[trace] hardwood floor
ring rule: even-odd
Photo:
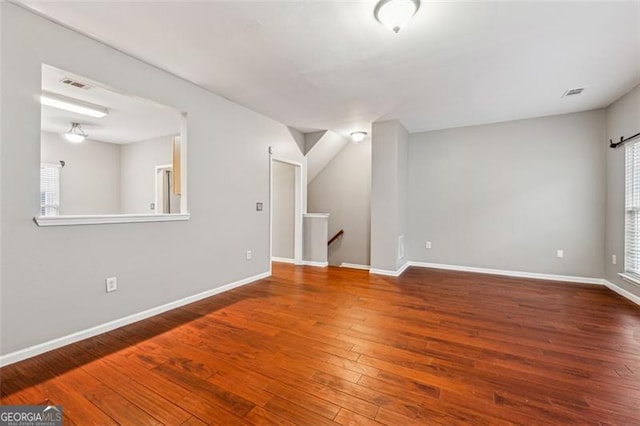
[[[268,424],[290,425],[371,424],[406,425],[555,424],[640,425],[640,308],[602,287],[413,268],[398,278],[371,276],[365,271],[274,264],[273,277],[1,369],[1,404],[62,404],[66,425],[115,424],[137,425]]]

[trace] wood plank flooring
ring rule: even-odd
[[[275,264],[272,277],[1,369],[0,404],[62,404],[66,425],[201,425],[205,424],[228,425],[368,425],[549,424],[640,425],[640,308],[603,287],[414,268],[408,269],[399,279],[370,275],[365,271]]]

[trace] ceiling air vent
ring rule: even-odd
[[[562,96],[563,97],[573,96],[581,94],[585,89],[586,88],[576,88],[572,89],[566,90]]]
[[[61,83],[75,87],[87,90],[91,88],[89,85],[69,78],[65,78],[61,80]]]

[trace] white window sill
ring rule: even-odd
[[[640,277],[638,277],[625,273],[619,273],[618,275],[625,280],[635,285],[636,285],[640,286]]]
[[[158,222],[185,221],[190,219],[190,213],[183,214],[128,214],[106,215],[69,215],[61,216],[35,217],[34,220],[39,227],[58,226],[85,225],[108,224],[133,223],[148,222]]]

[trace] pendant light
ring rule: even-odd
[[[88,136],[82,129],[80,123],[71,123],[71,129],[64,134],[65,139],[71,142],[76,143],[80,143],[84,141]]]
[[[377,4],[374,10],[374,15],[377,20],[395,33],[397,34],[410,20],[418,10],[420,6],[420,0],[380,0]]]

